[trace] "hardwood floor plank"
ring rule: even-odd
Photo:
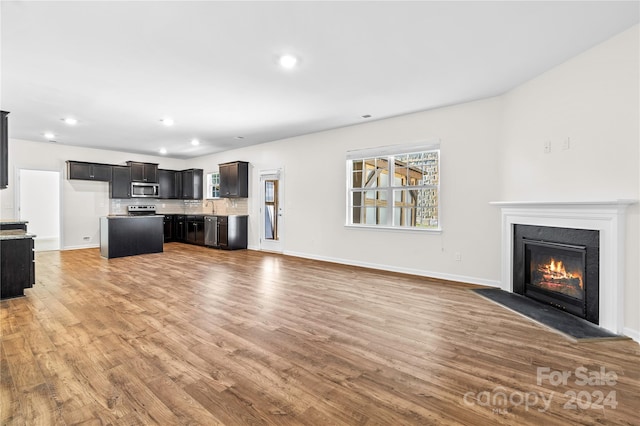
[[[158,377],[146,382],[146,384],[149,388],[176,416],[179,420],[179,424],[208,425],[223,425],[223,423],[210,412],[205,409],[201,404],[190,396],[184,389],[184,387],[165,377]]]
[[[139,416],[146,420],[146,423],[164,425],[179,424],[179,419],[158,397],[144,382],[137,374],[132,374],[132,371],[136,371],[125,365],[120,365],[109,370],[108,375],[109,380],[118,390],[122,392],[122,399],[134,407],[136,407],[136,411]]]
[[[452,424],[555,425],[637,425],[640,402],[640,345],[630,340],[576,342],[472,293],[469,285],[246,250],[228,252],[170,242],[163,253],[106,260],[95,249],[37,253],[37,283],[24,298],[0,301],[0,422],[4,425],[61,424],[164,425],[172,424],[269,425],[448,425]],[[616,374],[615,385],[577,385],[576,368],[593,373],[602,369]],[[615,390],[615,400],[603,407],[583,404],[571,409],[571,392],[593,399]],[[539,382],[538,370],[571,374],[567,382],[551,384],[548,377]]]

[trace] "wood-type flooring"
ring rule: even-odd
[[[477,295],[468,285],[247,250],[229,252],[170,242],[162,253],[106,260],[94,249],[36,253],[36,287],[26,290],[26,297],[1,301],[0,425],[293,425],[491,425],[639,425],[640,396],[640,345],[632,340],[574,341]]]

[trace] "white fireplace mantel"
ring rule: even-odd
[[[513,225],[517,224],[595,230],[600,231],[600,254],[599,277],[600,290],[599,299],[599,326],[615,333],[622,333],[624,326],[624,243],[625,210],[630,205],[635,204],[638,200],[615,200],[609,201],[564,202],[552,201],[503,201],[489,203],[500,208],[502,221],[502,239],[501,248],[502,271],[501,288],[506,291],[513,292]]]

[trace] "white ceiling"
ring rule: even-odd
[[[57,143],[156,155],[163,146],[171,157],[186,158],[402,114],[499,95],[639,22],[639,1],[554,2],[418,2],[218,2],[214,1],[64,2],[1,1],[1,109],[10,111],[10,138],[42,141],[44,132],[54,131]],[[279,53],[295,53],[301,60],[296,70],[284,71],[276,65]],[[70,115],[80,122],[71,128],[60,120]],[[173,117],[175,125],[167,128],[158,121],[165,116]],[[197,148],[189,143],[193,137],[203,141]]]

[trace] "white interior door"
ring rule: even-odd
[[[283,197],[284,181],[283,169],[273,169],[260,171],[260,198],[261,202],[260,207],[260,250],[276,252],[282,253],[283,249],[284,221],[284,208]]]
[[[18,216],[20,220],[28,221],[27,228],[29,232],[35,234],[34,244],[36,251],[60,250],[60,171],[51,171],[19,169]]]

